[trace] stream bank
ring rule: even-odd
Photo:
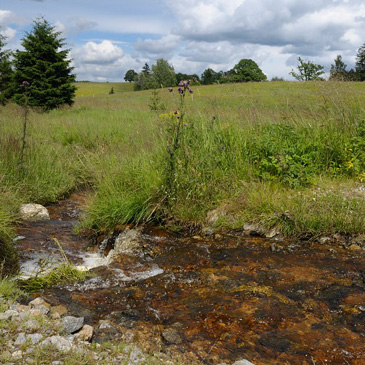
[[[30,272],[43,257],[54,259],[58,254],[54,238],[59,241],[70,261],[78,265],[93,267],[94,276],[81,283],[60,286],[38,293],[54,306],[65,305],[70,314],[85,317],[85,322],[96,328],[93,341],[137,341],[147,352],[162,351],[172,355],[179,354],[203,363],[233,362],[243,358],[258,364],[271,363],[342,363],[361,364],[365,356],[363,345],[365,334],[365,280],[364,271],[365,257],[363,249],[348,249],[349,245],[330,245],[328,240],[321,243],[293,240],[277,241],[273,239],[241,235],[221,235],[186,237],[172,235],[157,227],[123,230],[98,241],[99,246],[93,246],[88,238],[73,234],[85,196],[78,194],[49,208],[51,221],[29,223],[19,226],[17,243],[23,270]],[[104,327],[99,325],[107,322],[110,326]],[[109,259],[113,250],[113,260]]]

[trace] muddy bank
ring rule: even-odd
[[[65,304],[71,314],[84,316],[87,323],[99,328],[100,321],[107,321],[112,327],[96,331],[94,341],[133,338],[152,352],[157,346],[167,352],[189,354],[199,361],[206,363],[232,362],[244,358],[256,363],[339,363],[362,364],[365,357],[364,343],[365,333],[365,256],[363,250],[350,250],[345,247],[291,240],[281,242],[250,236],[183,237],[173,236],[156,227],[145,227],[138,235],[140,249],[134,252],[119,253],[113,262],[93,269],[95,276],[82,283],[51,289],[40,294],[53,305]],[[89,261],[103,259],[97,246],[91,249],[88,238],[73,235],[72,230],[77,221],[78,206],[72,218],[72,202],[64,202],[50,210],[51,218],[50,222],[34,223],[21,227],[19,234],[26,237],[18,241],[23,267],[40,250],[52,256],[58,255],[52,245],[54,236],[60,241],[71,261],[84,265],[86,256]],[[108,250],[113,249],[111,242]]]

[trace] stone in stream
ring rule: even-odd
[[[84,323],[84,319],[83,317],[79,317],[67,316],[63,318],[62,323],[63,327],[66,332],[70,334],[74,333],[78,331],[83,327]]]
[[[21,218],[25,221],[41,221],[50,220],[50,217],[47,209],[43,206],[39,204],[35,204],[31,203],[29,204],[25,204],[21,205],[19,213],[20,213]]]
[[[166,328],[168,329],[163,330],[162,335],[163,338],[167,343],[172,344],[178,344],[182,343],[182,340],[179,334],[175,329],[171,328]]]

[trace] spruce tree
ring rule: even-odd
[[[22,105],[26,102],[29,106],[47,111],[51,110],[65,104],[69,105],[73,105],[76,87],[72,84],[75,80],[75,75],[71,74],[73,67],[70,66],[71,61],[68,57],[69,51],[61,48],[65,45],[65,39],[60,38],[60,33],[44,19],[41,18],[34,21],[34,25],[32,31],[26,34],[22,41],[23,51],[17,50],[15,54],[14,61],[15,70],[14,75],[14,101]],[[24,82],[29,83],[27,96],[24,95],[24,87],[22,86]]]
[[[12,88],[11,90],[12,82],[12,76],[13,72],[11,64],[11,52],[4,49],[5,45],[6,38],[0,34],[0,104],[4,104],[11,98],[12,94]]]

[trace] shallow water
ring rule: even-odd
[[[95,276],[84,282],[52,289],[42,293],[52,304],[65,303],[72,314],[85,316],[87,322],[96,326],[100,319],[108,320],[116,329],[113,339],[130,332],[148,348],[157,343],[167,351],[191,354],[204,363],[230,362],[244,358],[258,364],[288,363],[293,364],[365,364],[365,358],[365,264],[364,251],[350,251],[342,248],[296,241],[281,242],[281,252],[272,252],[269,239],[227,235],[218,239],[207,238],[175,237],[158,228],[146,227],[142,233],[143,254],[135,256],[120,255],[113,263],[93,269]],[[52,237],[59,241],[71,261],[81,265],[95,266],[106,261],[96,250],[85,252],[90,245],[87,238],[74,236],[71,231],[77,220],[78,208],[83,200],[82,195],[74,195],[71,199],[50,208],[51,222],[29,224],[19,228],[19,235],[26,238],[18,240],[23,266],[42,251],[56,256],[57,248]],[[178,340],[170,341],[168,336],[160,335],[170,330]]]

